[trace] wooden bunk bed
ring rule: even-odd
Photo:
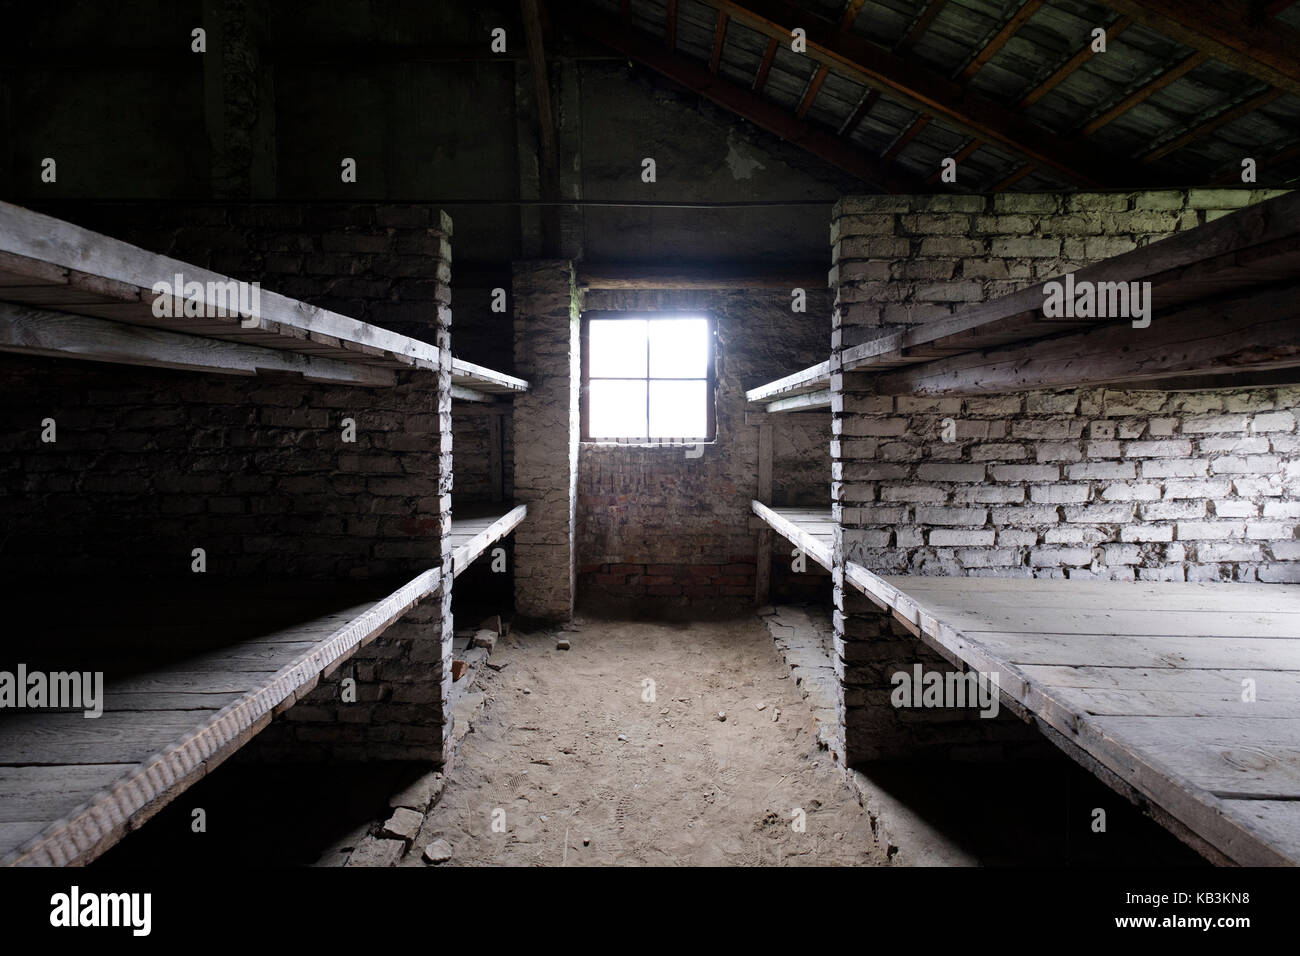
[[[449,584],[437,567],[378,595],[373,584],[288,582],[269,590],[241,580],[238,592],[216,597],[210,589],[188,603],[155,594],[114,608],[109,600],[76,627],[42,628],[60,639],[53,646],[103,658],[107,701],[102,718],[86,719],[81,713],[33,712],[7,715],[0,723],[0,865],[86,863],[106,850],[240,747],[422,598]],[[233,375],[294,372],[302,381],[370,387],[393,387],[403,373],[427,374],[431,390],[444,357],[435,345],[260,289],[256,309],[223,315],[228,278],[29,210],[0,202],[0,351]],[[525,519],[523,505],[452,518],[454,575]],[[492,403],[528,389],[522,379],[459,359],[450,360],[453,399]],[[194,301],[203,317],[155,316],[153,283],[179,275],[201,285]],[[139,657],[141,635],[147,647],[173,650],[165,659]],[[227,604],[242,609],[233,619],[221,611]],[[215,632],[204,629],[212,620],[226,625]]]
[[[843,578],[958,667],[999,674],[1003,699],[1070,756],[1214,862],[1248,865],[1300,865],[1300,584],[1086,581],[1080,579],[881,576],[849,560]],[[872,393],[945,396],[1112,384],[1194,388],[1294,382],[1300,365],[1300,195],[1290,193],[1145,247],[1077,270],[1075,279],[1099,282],[1150,282],[1153,304],[1151,325],[1135,328],[1129,319],[1049,320],[1042,315],[1046,283],[960,310],[948,319],[886,333],[833,358],[836,389],[851,375],[862,376]],[[813,526],[763,510],[772,526],[805,537]],[[1255,680],[1258,699],[1245,703],[1242,680]]]

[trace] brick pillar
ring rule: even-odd
[[[575,596],[575,543],[576,485],[579,426],[579,301],[570,260],[540,260],[514,263],[513,282],[515,313],[515,359],[517,371],[530,382],[530,390],[514,399],[514,499],[528,505],[528,516],[515,534],[515,596],[518,614],[555,621],[572,618]]]

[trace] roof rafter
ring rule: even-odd
[[[1035,87],[1026,93],[1016,105],[1017,110],[1024,109],[1036,102],[1048,93],[1077,70],[1094,55],[1092,47],[1093,41],[1091,35],[1083,47],[1059,68]],[[1119,16],[1106,29],[1105,36],[1108,44],[1132,24],[1132,18],[1127,16]]]
[[[1190,54],[1173,66],[1164,70],[1152,79],[1123,98],[1083,125],[1080,130],[1081,135],[1088,136],[1147,100],[1156,93],[1201,65],[1209,59],[1208,54],[1198,51]]]
[[[967,65],[958,75],[959,79],[968,80],[984,66],[1038,10],[1043,4],[1044,0],[1026,0],[1017,12],[1010,17],[999,31],[975,55]]]

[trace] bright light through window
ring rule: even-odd
[[[678,442],[712,440],[711,391],[712,330],[708,318],[682,316],[667,318],[591,318],[587,324],[584,385],[586,389],[584,437],[590,440]]]

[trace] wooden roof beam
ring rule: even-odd
[[[718,72],[726,36],[728,18],[725,12],[718,11],[709,70],[715,76]]]
[[[822,64],[816,71],[807,86],[796,111],[796,115],[800,120],[804,119],[823,84],[828,73],[828,68]]]
[[[869,113],[880,97],[880,91],[875,88],[870,88],[860,101],[852,113],[838,129],[837,134],[842,137],[849,136]]]
[[[1088,330],[1032,342],[963,354],[877,374],[870,381],[879,394],[955,395],[1140,382],[1223,371],[1237,373],[1300,366],[1300,289],[1292,284],[1243,291],[1195,304],[1155,318],[1150,329],[1134,329],[1127,323],[1107,323]]]
[[[1094,55],[1091,35],[1081,49],[1056,71],[1031,90],[1016,104],[1015,109],[1022,110],[1036,102],[1048,93],[1077,70]],[[1133,22],[1132,17],[1118,16],[1105,31],[1107,45],[1123,32]]]
[[[763,99],[755,93],[710,73],[707,67],[682,57],[666,54],[661,45],[621,30],[617,22],[585,9],[572,19],[573,26],[593,39],[648,67],[825,161],[878,188],[891,192],[928,192],[923,181],[890,167],[833,134]]]
[[[895,52],[906,52],[914,46],[928,29],[944,5],[947,0],[930,0],[925,8],[894,47]]]
[[[1146,26],[1231,67],[1295,95],[1300,95],[1300,32],[1274,19],[1260,22],[1251,17],[1249,4],[1240,0],[1101,0],[1104,4]]]
[[[1038,10],[1043,4],[1044,0],[1026,0],[1015,14],[1011,17],[991,40],[974,56],[970,62],[960,73],[958,79],[968,80],[975,75]]]
[[[773,37],[769,41],[751,88],[753,92],[759,93],[764,86],[771,69],[777,48],[777,40]]]
[[[676,46],[677,6],[677,0],[667,0],[667,10],[665,30],[666,43],[666,47],[670,53],[675,50]]]
[[[1080,142],[1065,141],[1006,107],[938,73],[912,58],[885,51],[861,36],[848,32],[808,11],[794,10],[775,0],[749,0],[743,5],[732,0],[701,0],[707,5],[727,12],[730,18],[779,42],[790,42],[792,28],[798,26],[806,31],[807,55],[859,84],[886,89],[917,111],[945,118],[968,133],[999,144],[1084,186],[1139,185],[1151,178],[1147,172],[1134,164],[1126,168]]]

